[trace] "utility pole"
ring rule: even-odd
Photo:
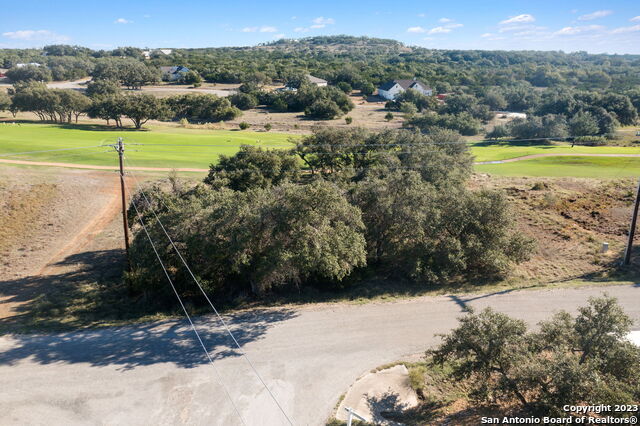
[[[631,261],[631,254],[635,232],[636,227],[640,204],[640,179],[639,181],[635,201],[629,234],[628,241],[625,253],[623,265],[629,265]]]
[[[131,271],[130,255],[129,248],[129,231],[127,213],[126,194],[126,190],[124,172],[123,158],[124,152],[124,146],[122,138],[118,138],[116,149],[118,153],[119,157],[120,183],[121,183],[122,210],[123,222],[125,245],[127,260],[127,271]]]

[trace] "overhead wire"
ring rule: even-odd
[[[274,402],[287,421],[290,425],[294,424],[280,403],[259,373],[253,363],[248,356],[239,343],[226,322],[222,317],[203,288],[167,231],[137,179],[132,173],[128,174],[133,177],[139,192],[141,193],[154,216],[170,243],[201,292],[223,327],[231,338],[241,355],[246,361],[263,386],[267,391]],[[127,165],[131,166],[127,157],[122,155]]]
[[[181,307],[185,314],[190,325],[205,353],[210,363],[213,367],[218,378],[218,382],[223,388],[226,395],[233,407],[238,417],[243,425],[247,425],[232,398],[227,387],[222,380],[222,377],[193,322],[166,268],[145,225],[141,215],[134,201],[132,204],[135,210],[138,219],[147,237],[169,283],[179,302]],[[127,185],[125,180],[125,185]]]

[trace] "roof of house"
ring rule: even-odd
[[[310,83],[318,84],[321,83],[327,83],[327,81],[323,79],[316,77],[313,76],[309,74],[306,77]]]
[[[385,90],[385,91],[390,89],[397,84],[405,90],[410,88],[416,83],[420,84],[423,88],[428,89],[429,87],[423,82],[416,79],[399,79],[395,80],[392,80],[385,83],[380,86],[378,90]]]
[[[174,74],[180,72],[188,72],[189,70],[188,68],[181,66],[162,66],[160,67],[159,67],[161,72],[163,73],[167,73]]]

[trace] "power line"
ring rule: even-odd
[[[242,424],[246,425],[244,420],[236,405],[231,397],[227,388],[224,384],[221,378],[221,375],[213,361],[213,360],[193,322],[187,310],[178,293],[176,288],[167,271],[148,231],[136,206],[135,202],[132,203],[139,221],[142,226],[156,256],[163,270],[165,275],[169,282],[192,328],[210,363],[213,367],[218,378],[218,382],[223,388],[227,397],[231,403]]]
[[[293,425],[293,423],[279,402],[253,364],[246,353],[239,344],[237,340],[201,285],[177,247],[161,221],[135,176],[130,173],[134,180],[138,189],[149,206],[155,217],[157,222],[170,242],[171,245],[177,254],[192,278],[202,293],[218,319],[225,329],[231,338],[241,354],[245,359],[255,374],[290,425]],[[124,157],[127,164],[130,164],[126,156]]]

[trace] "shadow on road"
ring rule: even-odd
[[[57,363],[88,363],[95,366],[115,364],[127,369],[138,366],[170,362],[185,368],[189,368],[208,362],[202,349],[181,310],[172,311],[181,319],[157,322],[158,313],[167,314],[166,310],[127,296],[127,288],[122,282],[124,256],[121,250],[103,250],[86,252],[70,256],[57,264],[53,274],[0,281],[0,294],[7,303],[19,303],[15,308],[16,315],[0,319],[0,334],[15,333],[34,330],[44,332],[63,331],[59,334],[13,335],[7,339],[10,343],[9,348],[0,353],[0,365],[11,365],[27,358],[42,364]],[[231,329],[240,345],[262,338],[272,325],[296,317],[296,312],[286,309],[255,309],[227,316]],[[213,359],[237,356],[236,345],[214,316],[207,315],[192,318]],[[82,331],[64,331],[81,327],[138,322],[155,319],[157,321],[130,326],[90,329]]]
[[[107,328],[50,335],[22,335],[12,336],[16,346],[0,353],[0,365],[11,365],[28,358],[40,364],[63,363],[88,363],[94,366],[119,365],[125,370],[160,363],[172,363],[183,368],[192,368],[209,362],[186,320],[176,320],[150,323],[129,327]],[[284,310],[261,310],[235,315],[228,318],[233,334],[241,346],[252,341],[262,338],[273,324],[295,317],[294,311]],[[233,341],[213,316],[195,318],[196,327],[204,343],[214,360],[240,355]]]

